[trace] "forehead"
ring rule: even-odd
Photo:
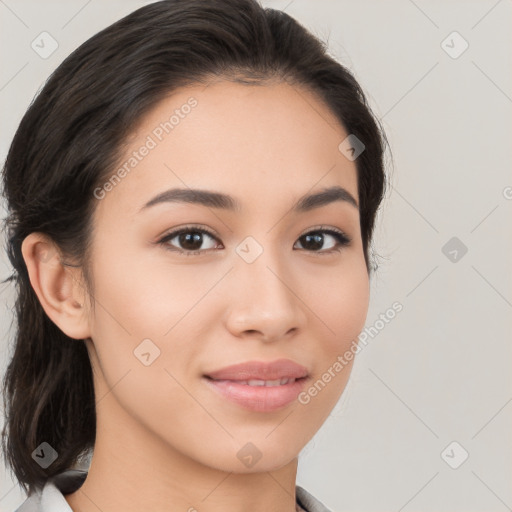
[[[266,85],[248,85],[219,80],[208,85],[197,85],[181,88],[165,98],[143,118],[130,137],[124,154],[112,174],[124,167],[123,177],[108,193],[101,203],[102,208],[115,201],[117,210],[136,211],[156,194],[170,188],[199,188],[205,190],[222,190],[240,199],[243,207],[245,200],[254,202],[257,198],[260,207],[288,197],[295,199],[309,191],[335,185],[342,186],[358,200],[356,164],[346,158],[338,146],[348,135],[339,121],[319,98],[300,86],[281,83]]]

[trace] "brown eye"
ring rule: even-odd
[[[196,254],[210,250],[215,247],[215,242],[212,247],[203,247],[204,243],[209,239],[216,241],[218,239],[207,230],[193,227],[185,227],[167,234],[158,242],[168,249],[184,255],[192,255],[189,253]]]
[[[318,229],[320,230],[311,231],[301,236],[299,240],[303,248],[311,252],[328,252],[337,251],[341,247],[349,245],[351,241],[344,233],[329,229]],[[335,239],[335,243],[325,249],[324,245],[329,238]]]

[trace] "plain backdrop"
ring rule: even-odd
[[[379,215],[375,243],[380,265],[371,282],[371,303],[366,328],[374,327],[366,345],[358,354],[348,386],[333,413],[299,458],[298,483],[335,511],[510,511],[512,506],[512,275],[511,268],[512,230],[512,113],[512,2],[508,0],[453,1],[401,0],[382,1],[266,0],[263,5],[286,11],[327,43],[331,53],[355,73],[387,133],[393,152],[392,184]],[[31,100],[52,71],[77,46],[98,31],[147,2],[137,0],[89,0],[47,1],[1,0],[0,5],[0,99],[1,111],[0,156],[3,161],[16,128]],[[13,289],[3,284],[0,290],[0,375],[4,372],[10,353]],[[0,511],[12,512],[26,497],[0,464]],[[30,45],[45,30],[57,41],[58,49],[44,59]],[[377,320],[398,301],[404,308],[384,326]],[[0,280],[11,274],[4,249],[0,257]]]

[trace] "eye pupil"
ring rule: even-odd
[[[200,249],[202,241],[202,234],[198,232],[188,231],[190,232],[183,233],[179,235],[179,241],[182,247],[186,250],[196,250]]]
[[[317,249],[321,249],[323,244],[323,235],[319,234],[315,234],[309,233],[303,237],[307,241],[305,245],[306,245],[306,248],[313,249],[313,250]],[[308,242],[313,241],[312,245]]]

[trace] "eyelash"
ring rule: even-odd
[[[195,251],[188,251],[176,248],[168,244],[168,241],[181,234],[190,232],[199,233],[205,233],[214,239],[218,241],[218,239],[208,228],[201,226],[187,226],[171,232],[165,235],[155,243],[163,246],[167,250],[174,252],[182,256],[189,256],[200,255],[206,252],[214,251],[219,249],[211,249]],[[335,252],[339,252],[342,248],[350,245],[352,241],[351,237],[350,237],[340,230],[332,228],[324,228],[324,226],[320,226],[318,227],[306,232],[299,236],[299,239],[307,235],[321,233],[325,233],[334,237],[338,243],[337,247],[332,248],[328,250],[318,251],[305,251],[317,254],[331,254]]]

